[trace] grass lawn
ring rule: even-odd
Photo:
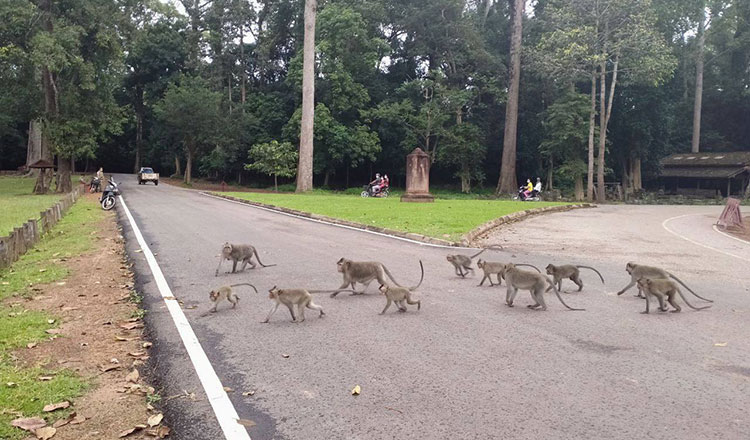
[[[5,236],[12,232],[14,227],[19,227],[30,219],[38,219],[40,216],[40,212],[45,210],[51,206],[57,201],[62,198],[60,194],[36,195],[33,194],[35,179],[31,178],[4,176],[0,176],[0,236]]]
[[[455,241],[472,229],[492,219],[518,211],[539,207],[561,205],[565,203],[545,202],[527,202],[487,199],[449,199],[439,198],[433,203],[401,203],[398,196],[393,194],[388,198],[363,198],[357,195],[335,194],[317,191],[309,194],[254,193],[228,192],[223,194],[258,202],[341,219],[434,237]]]
[[[49,422],[68,415],[70,410],[57,411],[43,414],[42,409],[45,404],[69,400],[81,394],[89,384],[69,370],[46,371],[37,367],[22,367],[13,360],[8,351],[33,342],[40,342],[50,337],[44,332],[59,325],[54,317],[42,312],[24,309],[23,304],[11,305],[6,301],[0,304],[0,439],[19,439],[27,437],[27,433],[11,426],[10,421],[18,417],[20,412],[24,417],[42,416]],[[68,270],[60,264],[61,260],[82,254],[93,248],[92,226],[100,221],[105,215],[95,200],[81,198],[54,228],[30,251],[9,268],[0,270],[0,300],[13,296],[27,294],[30,284],[49,283],[62,280],[67,276]],[[51,376],[52,380],[40,381],[40,376]],[[57,197],[52,196],[50,205]],[[51,325],[48,320],[55,320]]]

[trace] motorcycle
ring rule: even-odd
[[[107,186],[103,189],[101,200],[100,198],[100,203],[103,210],[111,210],[116,204],[116,197],[121,194],[118,185],[114,180],[115,179],[110,179]]]
[[[521,186],[517,195],[512,199],[523,201],[541,201],[541,192],[534,190],[527,196],[525,194],[526,188],[523,186]]]
[[[363,185],[363,190],[361,193],[361,197],[365,198],[370,197],[382,197],[387,198],[389,194],[389,187],[385,186],[376,191],[373,184]]]
[[[97,177],[93,177],[91,181],[89,191],[92,193],[99,192],[101,189],[101,182],[99,178]]]

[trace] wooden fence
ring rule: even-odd
[[[76,186],[74,190],[66,195],[54,205],[46,210],[41,212],[39,219],[30,219],[20,227],[14,228],[13,232],[9,235],[4,237],[0,237],[0,268],[5,268],[10,266],[35,245],[41,238],[45,234],[51,230],[60,220],[63,216],[76,201],[84,190],[82,186]]]

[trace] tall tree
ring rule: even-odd
[[[703,91],[704,61],[705,53],[705,35],[707,26],[706,7],[705,2],[702,2],[701,9],[697,32],[697,42],[695,58],[695,68],[696,72],[695,77],[695,88],[693,112],[693,117],[692,121],[693,125],[692,135],[691,150],[694,153],[699,152],[700,146],[701,118]]]
[[[299,156],[296,192],[312,191],[313,185],[313,157],[314,127],[315,63],[315,27],[317,8],[317,0],[305,0],[304,23],[303,64],[302,107]]]
[[[506,111],[501,170],[496,190],[496,194],[510,194],[515,192],[517,188],[516,165],[517,132],[518,118],[518,100],[521,70],[521,48],[525,0],[513,0],[513,19],[510,54],[509,84]]]

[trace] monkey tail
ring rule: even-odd
[[[415,290],[420,287],[424,278],[424,271],[423,264],[421,260],[419,260],[420,267],[421,271],[421,277],[419,282],[416,286],[410,287],[409,286],[408,290]]]
[[[672,274],[667,272],[669,276],[678,282],[695,296],[700,299],[704,301],[713,303],[715,301],[702,297],[696,293],[694,291],[678,278]]]
[[[605,283],[604,279],[602,275],[599,271],[592,267],[588,266],[578,265],[577,268],[584,268],[589,269],[597,273],[599,276],[603,284]]]
[[[251,284],[247,283],[240,283],[236,284],[230,285],[230,287],[234,287],[243,286],[243,285],[252,287],[255,292],[258,293],[258,292],[255,286]]]
[[[561,303],[568,309],[572,311],[585,311],[585,309],[579,308],[573,308],[567,305],[561,297],[557,288],[549,278],[550,277],[545,277],[554,290],[556,295]]]
[[[683,301],[691,308],[697,311],[697,310],[701,310],[706,309],[711,307],[710,305],[702,307],[696,307],[689,303],[687,299],[680,289],[677,289],[678,292]]]
[[[494,244],[491,245],[484,248],[480,251],[470,257],[472,259],[478,256],[487,250],[503,250],[503,249],[502,245]]]
[[[357,291],[353,290],[308,290],[306,289],[308,293],[312,294],[327,293],[331,293],[348,292],[352,292],[357,293]]]
[[[254,247],[253,252],[259,264],[263,267],[269,267],[276,266],[276,264],[266,265],[262,263],[256,249]]]
[[[381,265],[383,269],[386,274],[396,286],[400,287],[404,287],[398,283],[390,272],[385,265]]]
[[[514,263],[514,266],[518,267],[519,266],[531,267],[535,269],[538,273],[542,273],[541,272],[536,266],[530,264],[518,263]]]

